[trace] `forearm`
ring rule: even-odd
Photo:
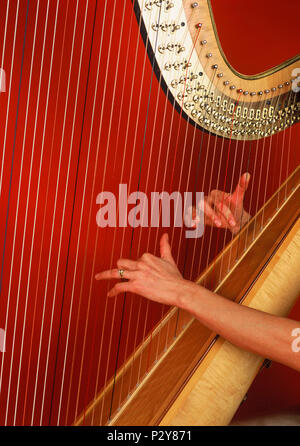
[[[291,332],[296,328],[300,327],[300,322],[294,321],[290,319],[278,317],[234,303],[210,291],[191,282],[185,282],[180,299],[180,306],[191,313],[203,324],[237,346],[286,365],[300,371],[300,353],[293,352],[292,345],[294,339]]]

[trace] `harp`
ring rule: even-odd
[[[265,359],[238,349],[205,328],[185,312],[164,307],[131,295],[107,300],[108,284],[95,283],[94,272],[114,265],[119,257],[137,257],[147,250],[156,253],[161,227],[144,227],[137,215],[134,227],[129,226],[127,218],[120,218],[116,227],[99,228],[96,223],[98,193],[106,191],[118,197],[120,184],[127,185],[128,208],[136,204],[138,193],[156,191],[209,191],[213,189],[232,191],[241,174],[248,170],[253,177],[244,202],[252,217],[235,236],[229,231],[206,226],[203,238],[186,240],[183,227],[168,227],[175,258],[185,277],[194,279],[232,300],[278,315],[287,315],[300,290],[299,275],[300,253],[299,205],[300,201],[299,134],[300,104],[298,55],[258,75],[242,75],[231,66],[221,48],[210,1],[164,0],[102,1],[10,0],[2,1],[1,30],[1,177],[0,188],[1,228],[0,327],[5,336],[5,349],[1,352],[0,397],[0,424],[67,425],[228,424]]]

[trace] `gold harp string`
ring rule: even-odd
[[[162,72],[160,71],[158,82],[158,94],[156,95],[154,119],[151,135],[149,159],[148,165],[149,165],[147,172],[145,184],[145,191],[148,191],[149,179],[150,175],[154,142],[154,137],[156,133],[156,126],[158,114],[158,106],[159,102],[162,77]],[[139,323],[143,299],[139,296],[138,312],[136,328],[134,334],[133,351],[131,359],[129,384],[128,388],[130,393],[132,387],[133,366],[135,358],[135,352],[137,347],[137,343]],[[166,107],[168,100],[168,92],[165,95],[165,104],[163,116],[163,123],[160,140],[158,156],[156,163],[159,167],[161,163],[163,133],[165,129]],[[133,309],[133,296],[130,294],[130,307],[129,311],[127,335],[125,345],[125,350],[124,357],[127,358],[128,350],[130,329]],[[121,402],[124,379],[124,371],[125,363],[120,367],[121,379],[118,407],[121,407]],[[144,324],[142,337],[143,343],[146,337],[146,330],[149,306],[149,300],[146,303],[146,310],[144,316]],[[143,227],[139,232],[139,237],[137,247],[137,253],[140,253],[141,249],[141,239],[142,241]],[[151,226],[148,230],[146,252],[149,251],[150,246]],[[156,169],[156,172],[154,184],[154,190],[157,191],[157,182],[159,169]],[[175,35],[172,36],[171,44],[175,45]],[[166,53],[164,53],[162,65],[164,63]],[[165,162],[164,179],[166,174],[166,164]],[[169,155],[169,147],[168,145],[167,156],[167,160]],[[170,133],[171,133],[172,126],[171,124]],[[168,22],[168,15],[166,19]],[[155,245],[154,252],[156,249]]]
[[[11,163],[10,172],[10,176],[7,207],[6,214],[4,242],[3,247],[0,283],[0,293],[2,293],[2,287],[4,263],[6,248],[6,241],[8,225],[8,219],[10,208],[12,185],[12,179],[14,167],[16,143],[16,137],[18,124],[20,105],[24,62],[25,46],[27,35],[27,29],[29,5],[29,0],[26,2],[26,16],[22,42],[21,63],[21,67],[19,79],[16,114],[14,129],[14,138],[13,142]],[[8,112],[10,104],[10,98],[12,78],[12,70],[14,63],[14,59],[16,43],[16,38],[19,15],[19,3],[18,1],[16,13],[14,32],[13,54],[12,59],[11,72],[9,88],[9,99],[6,118],[3,159],[3,167],[4,165],[4,159],[6,142],[8,119]],[[8,295],[5,318],[5,331],[7,331],[8,323],[8,317],[10,305],[10,295]],[[0,389],[2,389],[2,385],[4,365],[5,352],[3,352],[1,364],[0,385]],[[5,420],[5,426],[7,423],[8,413],[6,409]],[[0,188],[2,184],[2,175],[1,178]],[[9,381],[11,378],[11,373],[9,376]]]
[[[35,18],[33,44],[31,56],[28,89],[26,104],[25,118],[20,167],[20,173],[18,183],[18,189],[16,203],[16,212],[14,220],[14,224],[12,248],[11,262],[9,275],[8,296],[11,296],[13,274],[13,270],[16,252],[16,238],[19,219],[19,212],[21,193],[22,177],[24,164],[25,146],[27,139],[27,130],[29,111],[29,106],[31,95],[32,79],[34,60],[34,55],[36,43],[37,27],[39,11],[39,0],[38,0]],[[15,350],[16,335],[18,315],[20,301],[21,281],[23,268],[24,252],[25,238],[27,222],[32,171],[35,147],[33,144],[33,149],[31,152],[31,156],[29,172],[29,184],[26,201],[25,222],[23,230],[21,256],[20,257],[20,265],[18,271],[18,283],[14,317],[13,330],[10,364],[9,369],[9,378],[6,405],[5,425],[7,424],[8,418],[9,408],[11,393],[11,382],[14,358]],[[20,371],[22,363],[25,324],[27,311],[28,299],[28,295],[25,302],[21,343],[21,349],[19,361],[19,366],[16,395],[14,395],[15,401],[15,408],[13,422],[15,426],[16,418],[16,412],[20,381]],[[7,322],[9,318],[9,306],[8,304],[6,316],[7,316]]]
[[[44,298],[42,314],[42,323],[37,366],[34,394],[32,417],[32,424],[34,421],[34,413],[36,404],[38,384],[40,371],[40,358],[42,346],[42,342],[44,335],[44,322],[49,284],[50,268],[50,262],[53,244],[56,211],[57,207],[59,183],[61,171],[63,149],[63,145],[65,138],[67,111],[70,94],[70,81],[75,43],[75,39],[77,28],[78,6],[79,0],[77,0],[75,14],[75,25],[73,30],[71,56],[68,75],[68,81],[66,95],[66,100],[64,110],[63,124],[61,142],[59,152],[58,171],[55,191],[53,219],[51,229],[49,253],[46,271],[46,278]],[[56,293],[58,270],[59,266],[62,240],[62,232],[64,224],[66,201],[66,197],[68,189],[69,181],[70,166],[72,154],[72,148],[69,152],[65,191],[63,201],[63,209],[62,220],[60,229],[58,256],[56,266],[54,291],[50,315],[50,332],[48,336],[46,370],[45,369],[42,399],[42,407],[41,409],[39,423],[42,424],[43,418],[44,405],[49,359],[50,348],[52,335],[54,312],[57,294]],[[75,112],[73,116],[72,133],[71,139],[73,142],[74,128],[74,124],[76,115],[80,76],[78,76],[77,85],[75,96]],[[82,39],[82,46],[84,41],[86,39]]]
[[[67,20],[68,16],[69,0],[68,0],[66,10],[62,43],[57,89],[54,116],[54,123],[52,131],[50,153],[48,168],[46,192],[45,195],[45,202],[43,220],[41,233],[40,252],[38,263],[36,284],[34,298],[32,324],[30,336],[30,342],[28,364],[26,376],[25,393],[22,420],[22,425],[24,425],[27,411],[27,403],[31,362],[34,334],[34,330],[36,323],[36,318],[38,299],[38,292],[40,280],[42,259],[47,213],[46,212],[48,205],[50,182],[54,148],[54,138],[57,122],[57,117],[61,80],[65,42]],[[42,173],[42,165],[44,153],[45,141],[45,133],[48,114],[48,106],[50,94],[50,88],[53,70],[53,62],[56,37],[58,14],[58,3],[55,14],[54,37],[51,51],[50,64],[50,68],[48,80],[46,106],[45,116],[43,128],[43,136],[41,150],[41,156],[38,171],[38,184],[36,196],[37,196],[34,213],[33,234],[31,242],[29,261],[29,271],[28,278],[31,274],[32,260],[36,231],[37,211],[39,202],[40,184]],[[26,291],[26,299],[29,294],[30,281],[28,279]],[[38,96],[40,96],[41,86],[41,77],[40,77],[38,89]],[[43,67],[44,56],[43,54],[41,64]],[[46,31],[48,26],[48,21],[47,23]]]

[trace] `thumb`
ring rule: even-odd
[[[249,173],[244,173],[240,178],[237,186],[235,190],[232,195],[232,200],[236,202],[241,201],[244,199],[245,192],[247,191],[251,177]]]
[[[170,243],[169,245],[169,237],[167,233],[166,233],[164,234],[163,234],[160,240],[160,252],[161,258],[174,264],[175,264],[175,262],[172,255]]]

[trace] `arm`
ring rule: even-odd
[[[191,313],[203,324],[237,346],[286,365],[300,371],[300,353],[297,353],[292,350],[292,343],[295,338],[292,337],[292,331],[296,328],[300,327],[300,323],[287,318],[279,317],[232,302],[202,287],[190,282],[185,286],[185,290],[179,298],[180,306]]]
[[[123,292],[132,292],[154,301],[169,305],[174,305],[190,312],[203,324],[237,346],[276,361],[300,371],[300,352],[293,351],[292,343],[295,339],[292,335],[292,331],[300,327],[300,323],[286,318],[278,317],[234,303],[192,282],[183,279],[172,256],[167,234],[163,234],[160,244],[161,259],[150,254],[145,254],[138,260],[120,259],[117,264],[118,268],[123,270],[123,277],[128,280],[116,283],[107,295],[111,298]],[[119,270],[114,269],[102,272],[96,275],[96,280],[120,279]]]

